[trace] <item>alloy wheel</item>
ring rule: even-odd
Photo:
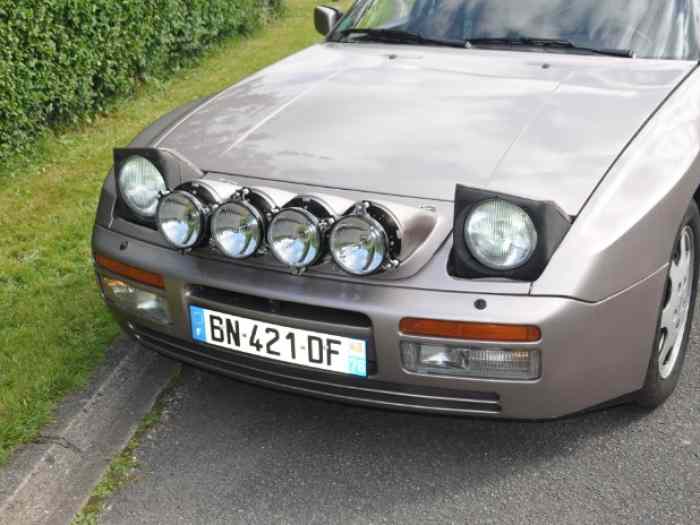
[[[660,377],[665,380],[673,373],[680,354],[685,336],[690,324],[690,304],[693,288],[695,257],[694,233],[690,225],[686,225],[682,230],[678,244],[670,264],[666,302],[662,312],[658,342],[658,368]]]

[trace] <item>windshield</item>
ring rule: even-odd
[[[577,47],[610,50],[630,50],[639,58],[696,59],[700,57],[697,28],[700,0],[417,0],[359,0],[331,35],[331,41],[360,41],[369,39],[367,34],[349,32],[350,29],[374,29],[407,31],[428,39],[458,41],[474,40],[476,45],[507,45],[482,40],[492,38],[532,38],[565,40]],[[575,49],[555,48],[557,52],[575,52]]]

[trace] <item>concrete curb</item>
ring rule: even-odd
[[[97,371],[89,385],[83,392],[70,396],[62,402],[57,411],[56,421],[46,428],[35,442],[20,448],[13,456],[8,465],[0,469],[0,525],[69,523],[86,502],[92,490],[111,461],[126,445],[143,418],[151,409],[158,396],[167,385],[179,367],[177,363],[144,348],[122,335],[108,350],[105,362]]]

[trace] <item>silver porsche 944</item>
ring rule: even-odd
[[[99,286],[121,327],[145,346],[187,363],[261,385],[347,402],[436,413],[536,419],[552,418],[625,401],[654,409],[672,394],[682,370],[692,322],[700,257],[700,71],[700,0],[358,0],[346,15],[331,7],[317,7],[313,19],[326,40],[267,68],[217,94],[173,111],[143,131],[129,146],[114,151],[114,166],[104,183],[94,229],[93,249]]]

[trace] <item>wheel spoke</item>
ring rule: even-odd
[[[659,351],[660,365],[666,362],[669,353],[675,344],[678,334],[677,318],[678,316],[675,312],[677,311],[677,307],[670,302],[669,304],[662,314],[661,325],[663,332],[663,337],[660,341]]]
[[[694,240],[692,230],[687,225],[681,233],[676,252],[670,263],[668,275],[668,287],[667,302],[664,306],[662,311],[659,329],[657,354],[659,374],[665,379],[671,375],[675,367],[688,326],[689,308],[693,286],[694,272]]]
[[[672,297],[678,290],[680,285],[682,285],[687,272],[687,268],[682,263],[682,257],[677,261],[672,261],[670,267],[669,272],[669,276],[672,286]]]

